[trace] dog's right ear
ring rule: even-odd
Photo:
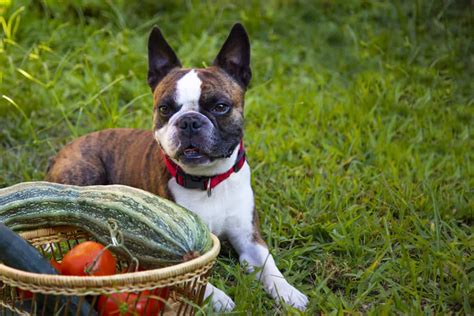
[[[173,50],[164,38],[159,28],[155,26],[150,33],[148,43],[148,62],[149,66],[148,71],[148,83],[153,92],[161,80],[174,68],[181,67],[181,64]]]

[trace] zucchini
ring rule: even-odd
[[[139,260],[141,266],[148,268],[160,267],[185,261],[204,253],[212,247],[212,241],[209,229],[195,214],[172,202],[142,190],[122,185],[75,186],[46,182],[27,182],[0,189],[0,221],[16,231],[66,225],[77,227],[89,233],[101,243],[106,245],[111,243],[108,221],[112,218],[118,225],[118,229],[123,235],[124,246]],[[120,255],[127,255],[119,246],[110,248]]]

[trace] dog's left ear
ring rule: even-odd
[[[159,28],[155,26],[150,33],[148,43],[148,61],[149,65],[148,74],[148,83],[152,90],[153,91],[161,80],[174,68],[181,67],[181,64],[173,50],[164,38]]]
[[[251,79],[250,58],[250,44],[248,36],[242,24],[236,23],[231,30],[229,35],[213,63],[213,65],[221,68],[224,70],[242,85],[246,89]]]

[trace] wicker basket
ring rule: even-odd
[[[83,315],[84,306],[90,305],[97,308],[97,303],[101,296],[116,293],[127,293],[137,299],[130,306],[127,315],[135,315],[135,308],[139,309],[139,301],[149,310],[154,308],[153,314],[176,315],[192,315],[202,303],[205,288],[209,272],[220,249],[219,240],[213,235],[213,246],[210,251],[199,257],[183,263],[163,268],[138,272],[118,274],[110,276],[86,277],[36,274],[22,271],[0,264],[0,315],[12,315],[11,310],[20,315],[42,315],[49,316],[54,308],[54,315]],[[85,232],[73,227],[57,227],[24,232],[20,235],[42,252],[47,259],[54,256],[56,260],[60,261],[67,250],[84,241],[94,239]],[[119,271],[123,271],[128,264],[124,261],[118,260]],[[170,292],[168,300],[163,300],[159,291]],[[103,311],[97,311],[91,308],[89,315],[102,314]],[[144,293],[149,293],[146,297],[139,297]],[[78,313],[71,313],[75,307]]]

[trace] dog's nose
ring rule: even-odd
[[[199,130],[203,125],[203,124],[199,118],[193,115],[186,115],[181,118],[178,123],[178,126],[181,130],[190,132],[191,133],[199,131]]]

